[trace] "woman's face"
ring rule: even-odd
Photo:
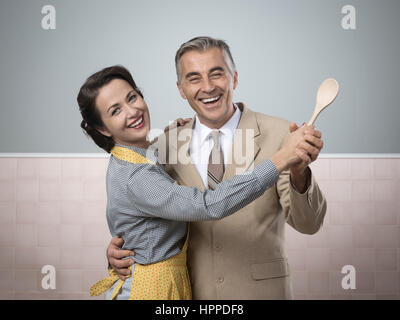
[[[98,129],[102,134],[113,138],[114,142],[118,144],[135,146],[144,148],[147,144],[146,137],[150,129],[150,118],[148,108],[144,100],[132,87],[127,81],[120,79],[114,79],[100,89],[96,99],[96,107],[100,114],[102,120],[105,127]]]

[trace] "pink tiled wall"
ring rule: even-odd
[[[106,275],[106,247],[110,239],[104,212],[106,204],[105,174],[108,158],[0,158],[0,299],[89,299],[88,289],[90,285]],[[53,265],[56,269],[56,290],[43,290],[41,284],[42,278],[41,269],[44,265]]]
[[[286,229],[287,251],[293,277],[293,287],[296,299],[400,299],[400,159],[329,159],[323,158],[312,164],[313,172],[328,201],[328,210],[322,229],[314,235],[302,235],[289,226]],[[344,290],[341,285],[342,278],[346,275],[340,272],[345,265],[353,265],[356,271],[356,289]]]
[[[104,177],[108,160],[104,158],[0,158],[0,299],[87,299],[89,286],[106,275],[106,247],[110,239],[104,212],[106,201]],[[312,165],[313,172],[328,200],[328,211],[322,228],[316,235],[302,235],[287,225],[286,244],[292,277],[295,299],[398,299],[400,295],[400,176],[400,159],[350,159],[322,158]],[[41,284],[42,277],[41,269],[43,265],[53,265],[56,269],[56,290],[43,290]],[[341,270],[344,265],[353,265],[356,270],[356,289],[344,290],[341,286],[342,275]]]

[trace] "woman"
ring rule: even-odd
[[[120,280],[113,270],[109,270],[110,276],[91,287],[91,295],[97,295],[107,291],[107,296],[112,299],[191,299],[190,283],[186,265],[187,225],[184,221],[194,221],[220,219],[236,212],[264,193],[266,189],[274,185],[279,177],[279,173],[300,160],[296,150],[298,143],[303,140],[304,130],[300,129],[290,135],[281,150],[249,172],[217,184],[214,190],[201,191],[195,188],[180,186],[169,176],[157,160],[157,152],[151,149],[146,137],[150,129],[150,118],[148,108],[129,71],[120,66],[113,66],[102,70],[89,77],[81,88],[77,98],[83,120],[81,126],[97,145],[111,154],[107,175],[107,219],[111,235],[122,237],[124,241],[124,249],[135,249],[135,263],[132,267],[132,276],[124,281]]]

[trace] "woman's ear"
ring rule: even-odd
[[[105,128],[98,127],[97,129],[96,127],[96,130],[105,136],[110,137],[112,136],[110,132]]]

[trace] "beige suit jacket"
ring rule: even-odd
[[[326,211],[326,201],[312,174],[310,186],[304,194],[300,194],[292,187],[289,170],[281,174],[276,185],[268,190],[259,198],[233,215],[218,221],[213,221],[190,223],[190,235],[188,257],[188,263],[194,299],[292,299],[292,291],[290,272],[284,245],[285,221],[301,233],[312,234],[320,230]],[[239,165],[232,156],[232,163],[227,165],[223,180],[232,178],[236,173],[251,168],[250,166],[258,164],[279,150],[289,130],[288,121],[251,111],[242,103],[237,104],[243,112],[237,129],[254,129],[254,135],[251,139],[254,143],[253,164]],[[193,128],[194,120],[184,126],[172,130],[159,141],[159,150],[168,160],[171,152],[187,155],[187,161],[183,164],[174,160],[165,166],[168,173],[181,184],[197,187],[204,191],[203,182],[188,154],[188,148],[191,135],[186,135],[186,140],[171,139],[166,150],[162,150],[165,140],[169,141],[169,136],[178,135],[184,129]],[[245,130],[235,132],[233,148],[240,145],[245,150]]]

